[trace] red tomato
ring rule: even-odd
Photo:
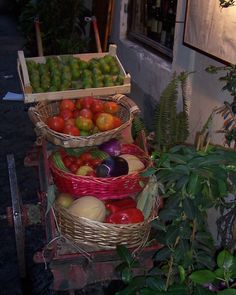
[[[79,115],[86,118],[92,119],[93,118],[93,114],[91,110],[86,108],[84,108],[80,110]]]
[[[64,159],[67,155],[67,154],[64,149],[60,149],[60,154],[62,159]]]
[[[103,112],[104,110],[104,102],[100,100],[96,99],[95,98],[91,106],[91,111],[94,113]]]
[[[75,174],[76,173],[78,169],[78,165],[75,163],[71,163],[73,164],[69,165],[69,167],[68,167],[71,172]]]
[[[93,116],[93,121],[96,125],[96,121],[98,117],[101,113],[102,112],[96,112],[98,113],[94,113]]]
[[[113,116],[113,124],[114,128],[117,128],[121,126],[122,125],[122,121],[119,117],[115,116]]]
[[[95,168],[99,165],[101,164],[102,160],[101,159],[95,158],[96,159],[92,159],[90,162],[93,168]]]
[[[96,126],[100,129],[98,130],[105,131],[110,130],[114,128],[113,121],[113,115],[112,115],[108,113],[99,113],[101,114],[97,117],[96,122]]]
[[[110,113],[112,114],[116,113],[119,109],[119,105],[115,102],[110,101],[106,101],[104,104],[104,112]]]
[[[81,103],[83,109],[84,108],[88,108],[88,109],[92,106],[94,99],[92,96],[86,96],[88,97],[84,97]]]
[[[88,118],[85,118],[81,116],[80,116],[76,118],[76,126],[77,126],[79,130],[87,131],[91,131],[89,130],[93,129],[94,125],[92,120]]]
[[[67,156],[63,158],[63,162],[66,167],[69,168],[70,166],[73,162],[73,158],[69,156]]]
[[[64,119],[58,116],[54,116],[49,118],[48,117],[47,124],[49,127],[51,129],[58,132],[62,132],[62,131],[64,128]]]
[[[69,125],[69,124],[65,126],[62,132],[65,134],[71,135],[74,136],[79,136],[80,134],[80,133],[77,127],[72,125]]]
[[[91,161],[92,159],[93,161],[93,157],[90,152],[83,152],[85,153],[81,154],[79,158],[85,163],[86,162],[87,163]]]
[[[79,116],[80,111],[81,110],[77,109],[73,111],[73,117],[76,118]]]
[[[63,118],[65,120],[67,120],[73,117],[73,112],[71,110],[67,109],[62,109],[59,114],[59,116]]]
[[[81,99],[77,99],[75,105],[78,110],[81,110],[82,108],[82,104],[83,98],[79,98]]]
[[[71,118],[67,120],[65,120],[65,125],[68,125],[75,126],[75,118]]]
[[[76,161],[77,166],[79,167],[83,165],[83,160],[81,158],[77,158]]]
[[[72,112],[75,108],[75,104],[72,100],[68,99],[65,99],[60,102],[60,107],[59,105],[60,110],[67,109],[71,110]]]

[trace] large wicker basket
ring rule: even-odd
[[[112,177],[102,178],[90,176],[80,176],[58,169],[54,163],[51,156],[49,159],[49,164],[55,185],[56,185],[59,191],[72,194],[73,196],[78,197],[89,195],[94,196],[102,200],[111,199],[123,198],[129,196],[138,192],[142,190],[145,185],[148,181],[148,177],[143,176],[141,173],[148,168],[151,164],[151,160],[149,156],[140,148],[134,144],[121,144],[121,154],[131,154],[136,156],[143,162],[145,166],[144,170],[135,172],[130,174],[124,175],[117,177]]]
[[[130,99],[126,96],[121,94],[117,94],[117,95],[105,97],[100,97],[101,100],[105,100],[114,101],[118,103],[120,107],[117,116],[122,120],[122,124],[120,127],[107,131],[98,133],[88,136],[74,136],[61,133],[55,131],[49,128],[46,122],[49,117],[55,115],[59,114],[59,107],[60,101],[45,103],[40,103],[34,107],[30,107],[28,113],[31,120],[34,123],[37,135],[42,137],[56,145],[68,148],[69,147],[78,147],[98,145],[112,138],[119,137],[124,129],[131,125],[133,118],[135,113],[139,112],[138,106]]]
[[[55,201],[54,208],[58,226],[62,235],[68,239],[75,243],[86,245],[102,249],[115,249],[117,245],[122,244],[132,248],[140,247],[144,246],[148,239],[151,228],[151,221],[155,218],[156,214],[155,215],[154,210],[151,215],[148,219],[143,222],[139,223],[127,224],[116,224],[104,223],[91,220],[81,217],[76,217],[72,215],[64,208],[59,205]]]

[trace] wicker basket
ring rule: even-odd
[[[49,128],[46,122],[49,117],[55,115],[59,114],[59,107],[60,101],[53,102],[47,103],[40,103],[35,107],[30,107],[28,113],[31,120],[34,123],[37,135],[42,137],[56,145],[68,148],[69,147],[78,147],[98,145],[112,138],[115,138],[121,135],[122,131],[126,128],[131,125],[133,119],[133,115],[139,111],[138,106],[130,99],[126,95],[117,94],[117,95],[105,97],[101,97],[100,100],[105,100],[114,101],[118,103],[120,107],[117,116],[122,120],[122,124],[120,127],[107,131],[98,133],[88,136],[74,136],[61,133],[55,131]]]
[[[91,220],[81,217],[76,217],[70,214],[66,209],[55,203],[54,208],[58,226],[60,230],[62,235],[73,242],[80,244],[87,245],[98,248],[103,249],[115,249],[117,245],[122,244],[132,248],[141,247],[147,242],[151,228],[151,222],[155,217],[154,211],[148,220],[143,221],[145,222],[130,224],[123,224],[125,225],[116,224],[104,223]]]
[[[50,168],[53,178],[54,182],[57,187],[59,191],[71,194],[78,197],[82,196],[91,195],[96,197],[102,200],[123,198],[129,196],[142,190],[149,178],[141,175],[141,171],[130,174],[117,177],[113,177],[103,178],[88,176],[80,176],[58,169],[53,162],[50,156],[49,161]],[[140,148],[136,145],[132,144],[121,144],[121,154],[131,154],[136,156],[145,164],[145,168],[142,172],[148,168],[151,164],[150,157]]]

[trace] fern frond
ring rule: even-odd
[[[144,131],[146,135],[148,133],[143,119],[138,115],[136,115],[133,120],[132,122],[131,131],[133,139],[137,139],[136,138],[141,131]]]

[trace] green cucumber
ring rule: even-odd
[[[64,164],[60,154],[59,152],[55,152],[53,155],[53,159],[52,157],[54,163],[57,168],[64,171],[69,172],[69,171]]]

